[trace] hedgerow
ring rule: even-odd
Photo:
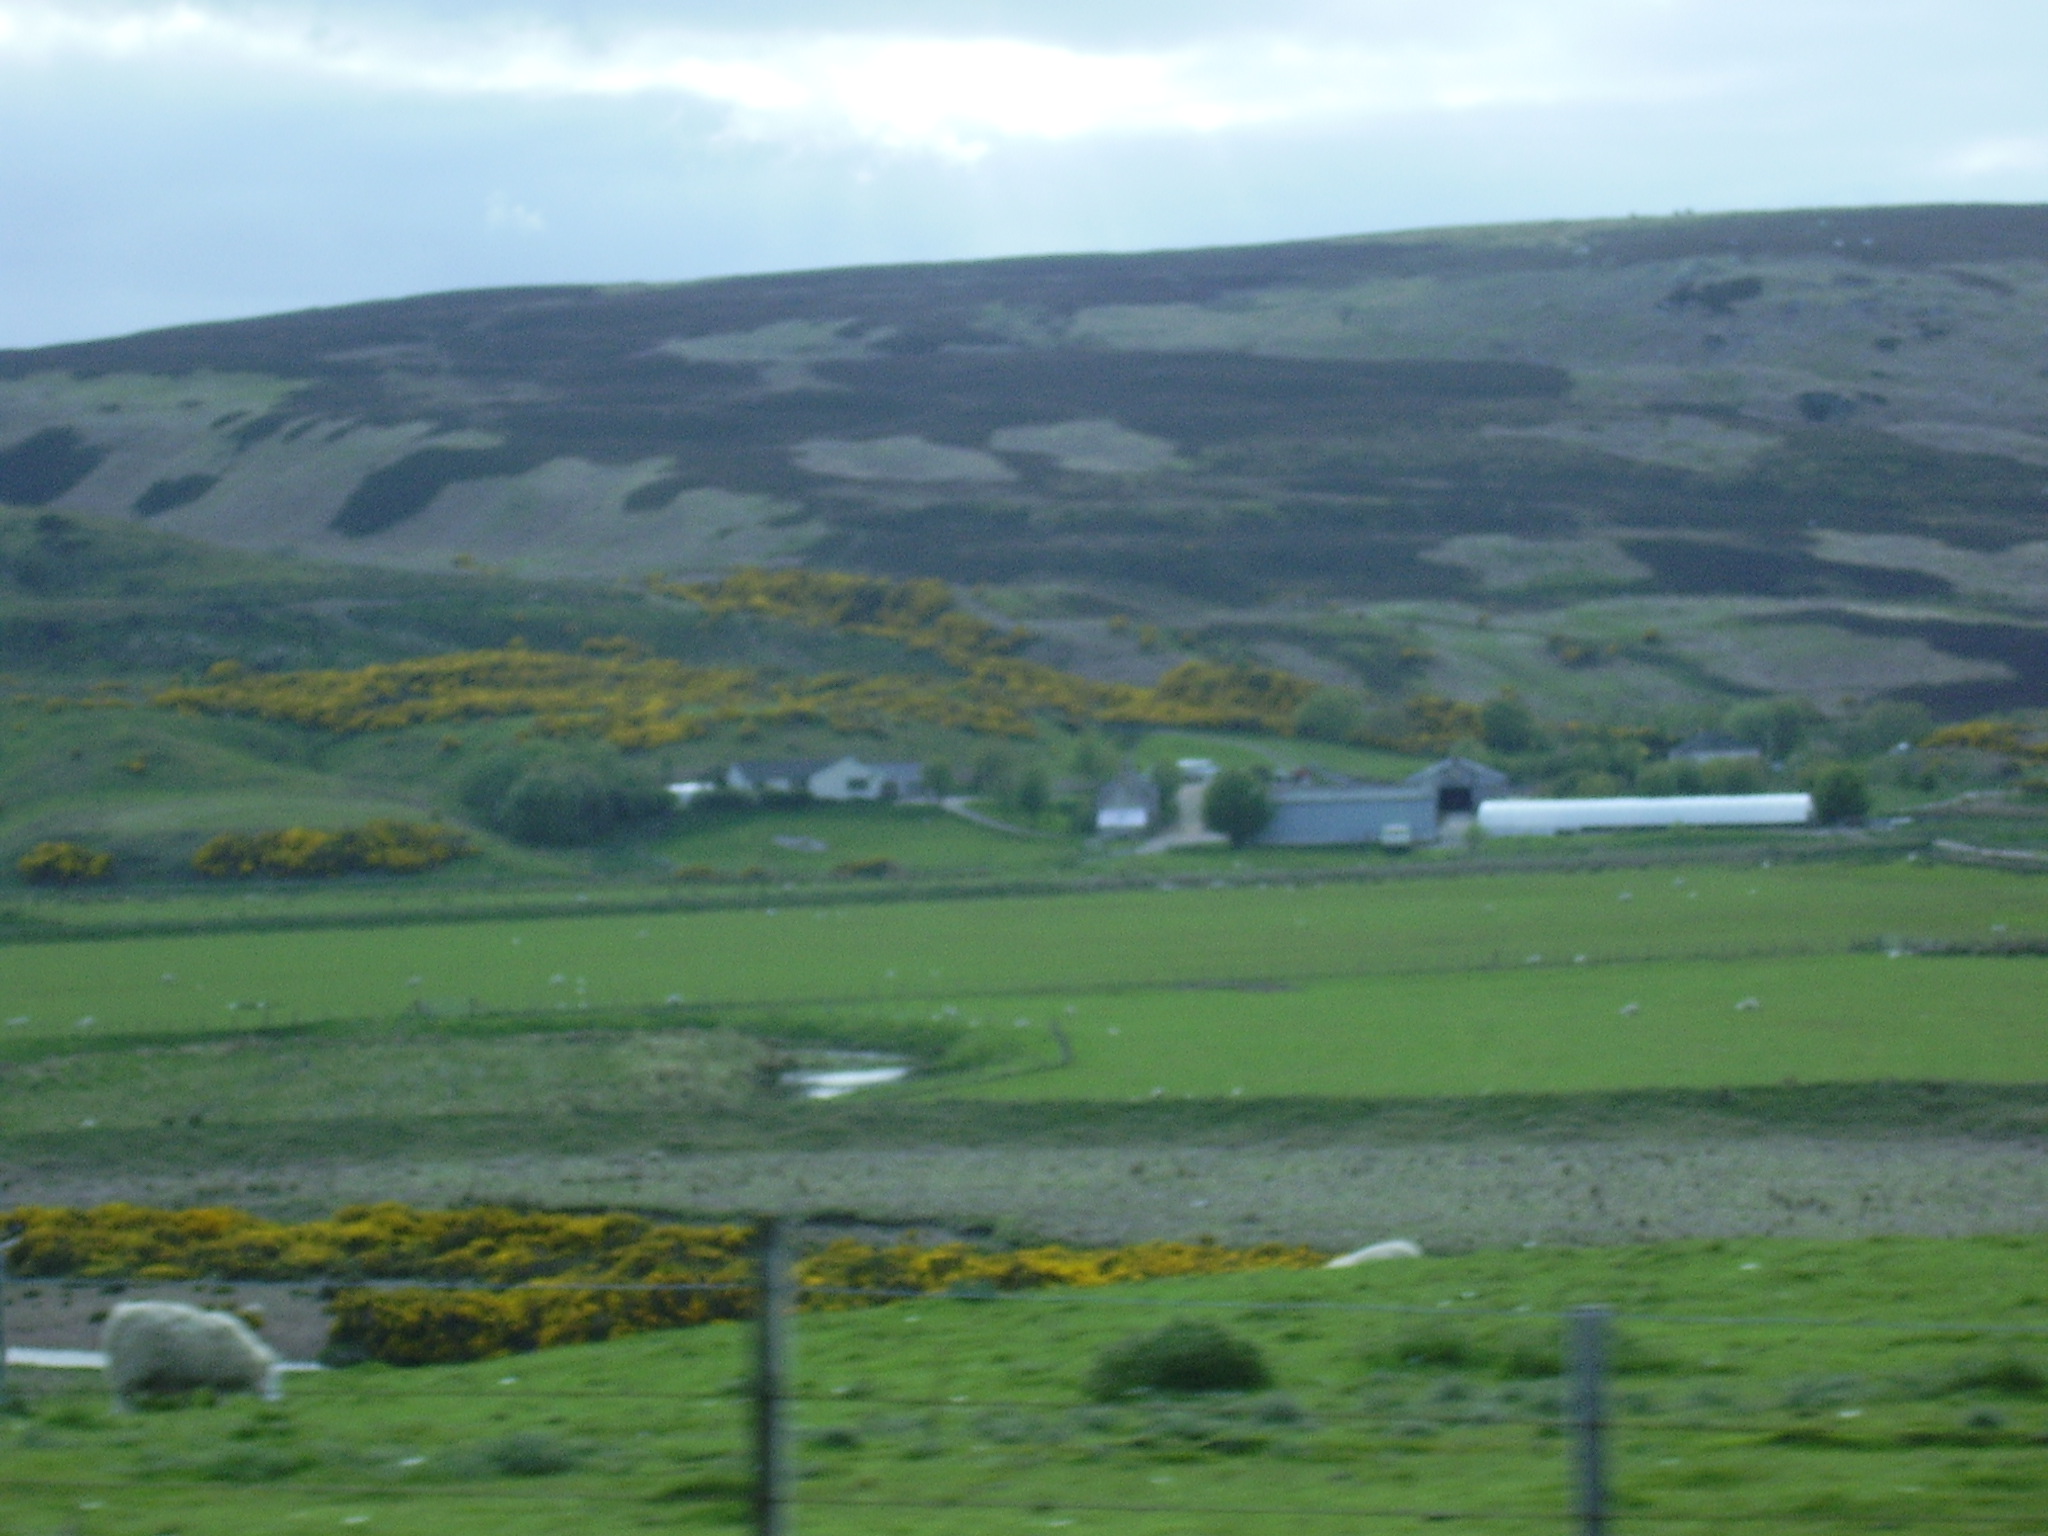
[[[488,1208],[428,1213],[393,1203],[347,1207],[328,1220],[286,1225],[227,1208],[174,1211],[119,1204],[87,1209],[24,1207],[0,1217],[0,1230],[18,1235],[10,1267],[20,1277],[335,1281],[333,1347],[340,1355],[403,1364],[447,1363],[749,1315],[752,1305],[750,1235],[743,1227],[660,1224],[629,1214],[573,1215]],[[879,1246],[842,1238],[800,1259],[796,1272],[809,1310],[835,1310],[874,1305],[896,1292],[1007,1291],[1316,1266],[1327,1256],[1305,1247],[1276,1244],[1231,1249],[1210,1243],[1155,1242],[1095,1251],[1051,1245],[993,1253],[962,1244]],[[347,1288],[347,1282],[386,1279],[531,1284],[520,1291],[474,1291],[435,1287]],[[592,1285],[680,1285],[700,1289],[588,1289]]]

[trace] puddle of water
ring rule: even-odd
[[[786,1073],[781,1081],[791,1086],[800,1088],[805,1098],[817,1100],[836,1098],[861,1089],[905,1080],[911,1069],[907,1064],[857,1069],[807,1070]]]

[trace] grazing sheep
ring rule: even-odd
[[[126,1403],[141,1395],[171,1395],[205,1388],[220,1392],[258,1392],[271,1401],[282,1397],[277,1355],[238,1316],[173,1302],[145,1301],[119,1303],[110,1312],[102,1337],[108,1380],[117,1398]]]
[[[1419,1245],[1407,1239],[1392,1239],[1373,1244],[1334,1258],[1323,1267],[1330,1269],[1348,1268],[1367,1263],[1396,1259],[1423,1257],[1423,1251]]]

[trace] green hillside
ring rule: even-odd
[[[2048,700],[2042,483],[2048,208],[1967,205],[1647,219],[1422,232],[1254,248],[872,269],[700,282],[443,294],[0,355],[0,503],[145,521],[223,546],[424,573],[484,569],[523,579],[707,572],[789,561],[974,584],[993,609],[1035,621],[1048,660],[1145,682],[1187,655],[1231,643],[1334,682],[1378,684],[1405,646],[1418,678],[1463,698],[1514,685],[1557,711],[1695,704],[1731,694],[1801,691],[1831,709],[1845,696],[1913,695],[1947,716]],[[311,644],[300,613],[264,621],[279,646]]]

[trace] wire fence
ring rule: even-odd
[[[286,1457],[161,1464],[145,1476],[0,1465],[0,1482],[20,1496],[101,1509],[115,1499],[260,1501],[285,1487],[294,1501],[375,1501],[381,1518],[411,1510],[433,1531],[436,1508],[530,1511],[546,1530],[564,1506],[617,1511],[621,1530],[665,1505],[774,1536],[1067,1527],[1140,1530],[1391,1529],[1448,1523],[1601,1536],[1621,1530],[2045,1530],[2048,1517],[2048,1373],[2011,1347],[2048,1336],[2048,1325],[2002,1319],[1750,1316],[1259,1297],[1222,1298],[1084,1288],[944,1291],[797,1283],[784,1224],[760,1223],[753,1277],[729,1282],[391,1280],[302,1282],[301,1290],[564,1294],[720,1293],[744,1305],[749,1360],[723,1385],[521,1381],[528,1357],[505,1357],[497,1381],[433,1370],[329,1373],[311,1399],[341,1410],[485,1411],[502,1439],[463,1475],[411,1476],[428,1457],[403,1458],[356,1478]],[[1277,1393],[1098,1393],[1089,1401],[1051,1380],[953,1392],[826,1385],[797,1371],[798,1320],[851,1309],[977,1308],[1002,1304],[1006,1323],[974,1330],[972,1346],[1043,1333],[1049,1307],[1077,1316],[1313,1323],[1355,1317],[1431,1326],[1420,1357],[1302,1405]],[[1684,1373],[1629,1357],[1639,1334],[1725,1335],[1726,1351],[1757,1350],[1759,1338],[1824,1331],[1869,1335],[1868,1351],[2004,1348],[1917,1394],[1840,1380],[1796,1383],[1771,1402],[1712,1392],[1656,1400],[1640,1383]],[[545,1433],[582,1411],[658,1427],[674,1463],[663,1471],[557,1481]],[[85,1377],[22,1368],[0,1366],[0,1397],[25,1423],[64,1426]],[[1459,1352],[1452,1325],[1511,1325],[1552,1345],[1504,1374]],[[104,1292],[137,1282],[98,1277],[13,1283]],[[1854,1451],[1853,1469],[1813,1477],[1813,1458]],[[5,1360],[8,1285],[0,1250],[0,1362]]]

